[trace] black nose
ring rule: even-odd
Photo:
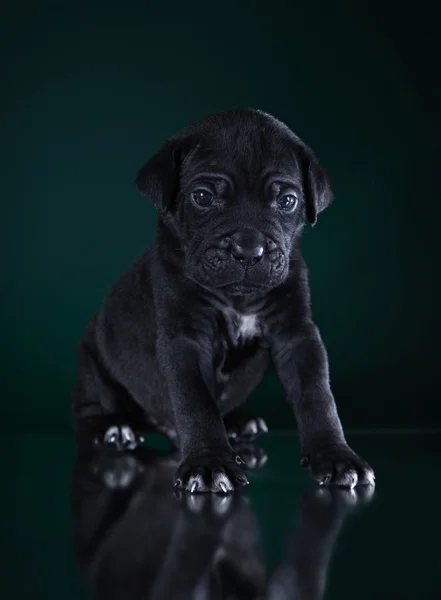
[[[233,258],[237,260],[254,264],[262,258],[264,253],[264,246],[265,238],[261,233],[253,229],[247,228],[234,233],[230,238],[230,244],[229,248]]]

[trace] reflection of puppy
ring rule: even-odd
[[[137,446],[136,428],[153,427],[166,435],[181,450],[181,463],[174,483],[191,491],[229,491],[246,483],[239,456],[231,449],[224,417],[229,415],[260,382],[270,358],[297,418],[303,465],[308,465],[317,481],[351,487],[374,482],[372,469],[347,446],[330,388],[326,351],[311,316],[306,268],[301,257],[299,239],[305,223],[315,223],[320,212],[332,201],[329,181],[309,148],[281,122],[262,112],[243,109],[214,114],[189,127],[165,143],[140,171],[137,180],[138,188],[154,202],[159,212],[155,241],[110,290],[99,312],[91,318],[79,347],[79,376],[73,390],[74,423],[80,433],[102,433],[96,440],[129,450]],[[240,429],[255,436],[266,431],[266,424],[255,418]]]
[[[170,490],[170,479],[177,465],[177,456],[148,454],[130,455],[130,462],[126,461],[127,455],[95,456],[89,461],[78,461],[74,475],[72,493],[74,547],[83,575],[92,589],[94,598],[105,598],[109,600],[177,600],[195,598],[256,598],[263,587],[264,579],[263,564],[256,547],[256,524],[245,500],[241,495],[190,495],[183,492]],[[242,590],[240,596],[227,595],[228,590]]]
[[[177,490],[174,494],[169,488],[169,479],[177,464],[175,455],[158,455],[147,450],[139,455],[128,455],[97,456],[91,461],[79,460],[74,474],[72,493],[75,550],[85,578],[93,591],[93,598],[111,600],[177,600],[195,598],[292,600],[319,600],[325,591],[325,577],[334,542],[349,506],[368,496],[373,488],[362,488],[358,491],[316,489],[301,496],[298,525],[290,538],[285,556],[270,576],[266,577],[263,558],[260,551],[257,521],[246,499],[240,495],[190,495]]]

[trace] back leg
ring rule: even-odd
[[[123,388],[120,391],[116,385],[101,381],[100,386],[96,388],[96,398],[101,398],[101,404],[92,396],[90,388],[85,388],[81,375],[74,384],[73,397],[73,415],[74,429],[79,443],[83,445],[92,445],[96,447],[106,447],[118,450],[134,450],[143,440],[140,432],[146,429],[143,419],[136,415],[129,408],[132,402]]]
[[[78,377],[74,384],[72,392],[72,412],[74,429],[79,443],[98,446],[106,446],[120,450],[125,449],[134,449],[142,440],[139,432],[146,429],[146,425],[143,412],[131,398],[125,388],[113,380],[107,372],[99,356],[95,340],[94,327],[96,316],[94,315],[89,322],[78,349]]]

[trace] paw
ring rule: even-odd
[[[253,444],[242,444],[235,446],[234,444],[234,449],[238,452],[240,456],[243,460],[247,469],[253,470],[261,468],[265,465],[268,459],[268,456],[265,451],[261,448]]]
[[[227,433],[230,440],[236,442],[234,443],[252,441],[261,435],[268,432],[268,428],[265,422],[262,418],[254,417],[238,417],[231,424],[227,423]]]
[[[190,458],[184,459],[176,473],[174,487],[187,490],[192,493],[209,492],[222,493],[226,494],[231,492],[236,489],[248,484],[248,480],[241,466],[245,463],[242,458],[234,452],[228,452],[220,454],[214,454],[195,456]]]
[[[318,481],[320,485],[336,485],[342,487],[353,488],[358,485],[362,486],[367,485],[371,486],[375,485],[375,476],[371,467],[353,451],[347,444],[341,443],[337,444],[327,443],[323,443],[308,452],[303,454],[300,461],[302,466],[309,468],[312,476]]]
[[[94,445],[100,447],[112,449],[120,451],[129,450],[134,450],[138,445],[144,441],[142,437],[136,433],[127,425],[112,425],[105,431],[104,435],[99,435],[94,438]]]

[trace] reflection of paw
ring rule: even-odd
[[[372,468],[362,459],[345,443],[335,444],[330,444],[324,443],[314,447],[309,453],[302,454],[301,462],[302,466],[308,467],[313,477],[322,485],[332,484],[343,487],[353,488],[357,485],[375,485],[375,477]]]
[[[314,487],[300,495],[300,523],[305,529],[305,538],[313,539],[317,536],[316,541],[320,547],[318,538],[325,539],[327,535],[336,535],[340,526],[347,517],[362,506],[369,503],[374,496],[375,486],[359,486],[355,488],[333,486],[327,486]]]
[[[143,438],[132,430],[130,426],[126,425],[111,425],[105,432],[103,436],[96,436],[94,440],[95,446],[113,449],[120,451],[127,450],[134,450],[139,444],[143,442]]]
[[[227,424],[227,433],[230,440],[236,443],[251,441],[263,434],[268,432],[268,428],[265,422],[262,418],[254,417],[238,417],[231,424]]]
[[[106,487],[113,490],[120,489],[125,489],[131,486],[137,477],[144,470],[141,464],[133,455],[125,454],[124,455],[114,456],[99,455],[94,461],[92,465],[92,471]]]
[[[324,506],[337,503],[343,507],[341,508],[350,508],[368,504],[373,498],[375,491],[375,486],[368,485],[366,486],[358,486],[357,488],[337,487],[323,487],[317,488],[314,493],[314,501]]]
[[[264,450],[258,446],[253,444],[244,444],[239,446],[234,445],[234,449],[239,453],[244,462],[247,469],[253,470],[258,469],[264,466],[268,460],[268,456]]]
[[[205,512],[209,515],[214,515],[220,517],[226,517],[233,507],[233,495],[205,494],[188,494],[184,491],[176,489],[175,494],[177,498],[185,507],[189,512],[200,515]]]
[[[174,486],[195,493],[203,492],[228,493],[247,484],[248,480],[240,465],[245,463],[241,457],[233,451],[220,454],[204,455],[184,459],[177,471]]]

